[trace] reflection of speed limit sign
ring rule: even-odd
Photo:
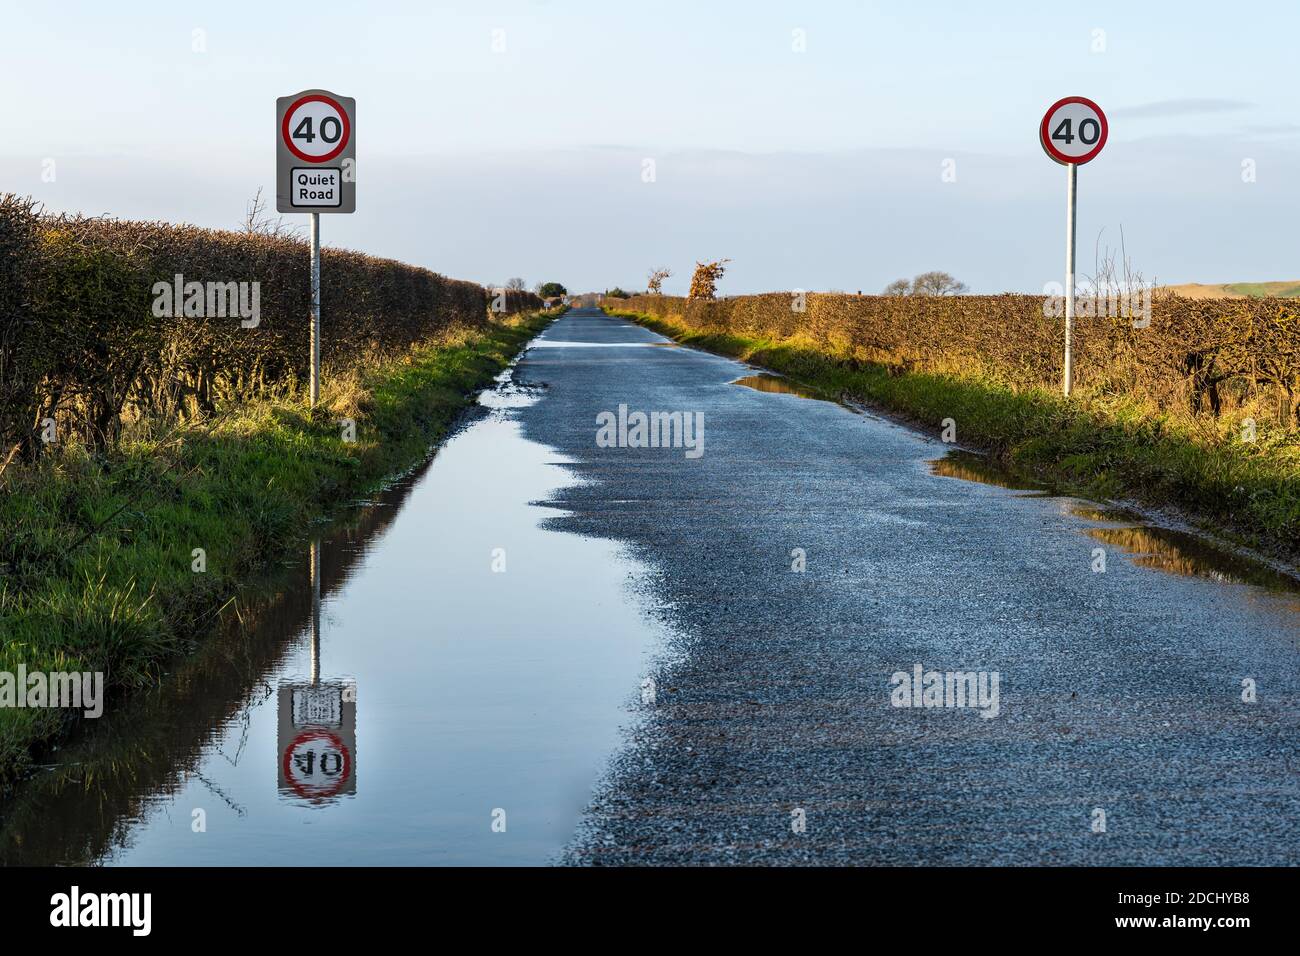
[[[318,681],[311,683],[285,683],[278,690],[277,765],[277,790],[290,801],[321,805],[355,794],[357,786],[356,697],[355,684],[349,681]]]
[[[285,112],[282,122],[281,134],[287,147],[301,161],[313,163],[324,163],[336,157],[347,147],[351,134],[349,117],[334,97],[322,94],[310,94],[298,98]]]
[[[1085,164],[1097,156],[1106,143],[1108,128],[1106,117],[1098,105],[1087,98],[1074,96],[1059,100],[1049,108],[1041,123],[1040,138],[1043,147],[1050,157],[1060,164]]]
[[[279,212],[350,213],[355,211],[355,100],[322,90],[308,90],[277,99],[277,208]]]
[[[299,734],[285,751],[282,768],[285,780],[295,793],[306,799],[321,799],[336,796],[347,784],[351,775],[351,754],[341,738],[330,730],[312,729]]]

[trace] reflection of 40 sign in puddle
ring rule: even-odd
[[[278,711],[278,789],[282,796],[292,801],[316,805],[356,793],[356,685],[349,681],[314,681],[309,683],[284,684],[279,688]]]
[[[341,738],[329,730],[306,730],[295,738],[284,754],[283,774],[290,787],[299,795],[307,799],[321,799],[338,795],[351,777],[351,754]]]

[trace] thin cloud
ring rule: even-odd
[[[1241,127],[1244,133],[1256,135],[1288,135],[1300,133],[1300,124],[1290,123],[1283,123],[1279,124],[1268,124],[1248,125]]]
[[[1184,98],[1158,101],[1117,109],[1113,115],[1129,117],[1147,117],[1154,118],[1240,111],[1251,108],[1254,104],[1243,101],[1211,98]]]

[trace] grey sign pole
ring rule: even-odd
[[[356,152],[355,141],[356,115],[354,100],[318,88],[277,99],[276,126],[277,150],[277,212],[307,212],[310,217],[310,257],[309,345],[310,349],[309,391],[311,407],[318,405],[320,391],[322,333],[320,307],[321,266],[320,237],[320,213],[350,213],[355,211]]]
[[[1067,233],[1065,299],[1065,329],[1063,391],[1064,396],[1069,397],[1071,393],[1072,377],[1072,334],[1075,311],[1075,267],[1077,176],[1077,164],[1067,164]]]
[[[310,216],[310,243],[311,265],[310,289],[310,403],[312,408],[316,407],[319,397],[321,341],[320,289],[321,277],[319,213],[312,212]],[[1067,346],[1067,369],[1068,367],[1068,344]]]
[[[311,681],[312,688],[320,684],[320,662],[321,586],[321,542],[319,536],[312,539],[309,561],[312,595]]]

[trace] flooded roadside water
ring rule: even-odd
[[[771,394],[787,394],[809,399],[829,401],[835,401],[832,397],[820,393],[814,389],[782,376],[766,372],[761,372],[736,379],[732,384]]]
[[[1184,576],[1199,577],[1227,584],[1246,584],[1287,598],[1300,614],[1300,579],[1196,534],[1155,525],[1133,510],[1102,505],[1063,494],[1047,484],[1004,467],[984,454],[956,448],[927,463],[932,475],[988,485],[1019,493],[1022,497],[1059,498],[1063,503],[1063,514],[1088,522],[1084,533],[1102,543],[1115,546],[1136,566]],[[793,395],[801,398],[834,402],[833,398],[778,374],[761,372],[736,379],[732,384],[767,393]]]
[[[556,512],[540,503],[573,479],[552,450],[522,438],[516,412],[546,393],[529,385],[526,355],[429,462],[315,536],[274,578],[267,597],[252,602],[154,689],[92,721],[0,807],[0,864],[327,865],[545,864],[566,844],[625,727],[632,722],[645,662],[660,639],[628,589],[641,571],[609,542],[541,529],[540,523]]]
[[[1015,490],[1031,497],[1059,498],[1063,503],[1062,514],[1087,522],[1083,532],[1097,541],[1118,548],[1135,566],[1183,576],[1204,578],[1226,584],[1249,585],[1288,599],[1300,614],[1300,580],[1248,555],[1239,553],[1199,535],[1154,524],[1132,510],[1108,506],[1058,493],[1047,486],[1003,468],[986,456],[955,448],[943,457],[929,462],[931,474]]]

